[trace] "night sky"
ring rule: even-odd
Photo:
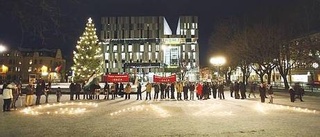
[[[61,18],[59,24],[60,27],[58,33],[51,31],[52,33],[47,34],[45,40],[41,40],[36,36],[28,35],[25,40],[22,47],[29,48],[61,48],[64,56],[68,60],[70,60],[72,56],[72,51],[75,47],[76,43],[83,31],[88,17],[92,17],[97,29],[98,38],[100,33],[100,18],[104,16],[141,16],[145,15],[156,16],[165,16],[169,24],[176,25],[178,16],[185,15],[191,15],[198,16],[199,20],[199,35],[200,57],[200,68],[209,64],[207,58],[212,57],[210,49],[219,48],[215,45],[209,47],[208,40],[213,31],[214,24],[221,19],[231,16],[240,16],[244,14],[253,13],[264,7],[280,6],[284,6],[291,0],[281,0],[280,2],[277,0],[89,0],[74,0],[73,2],[66,0],[61,0],[58,4],[61,14]],[[0,28],[0,42],[11,48],[15,48],[19,46],[21,34],[18,23],[7,15],[0,14],[1,23]]]

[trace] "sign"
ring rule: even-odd
[[[112,82],[129,82],[129,74],[109,74],[104,76],[104,81],[107,82],[111,83]]]
[[[185,39],[179,38],[163,38],[162,41],[163,44],[167,44],[172,45],[180,44],[185,42]]]
[[[159,83],[165,82],[163,83],[168,82],[176,82],[176,75],[172,75],[167,77],[158,76],[154,75],[153,78],[153,82],[161,82]]]

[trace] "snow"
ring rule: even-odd
[[[1,136],[131,136],[206,136],[319,136],[320,132],[318,129],[320,125],[320,102],[318,97],[304,97],[305,102],[298,101],[291,103],[287,94],[283,93],[275,92],[274,104],[264,103],[260,103],[258,98],[252,98],[241,100],[237,100],[227,96],[225,100],[215,99],[188,101],[161,100],[144,101],[146,100],[136,101],[136,95],[131,95],[131,100],[125,100],[119,97],[114,100],[102,100],[103,96],[101,94],[100,100],[88,100],[72,101],[75,103],[84,102],[82,103],[90,102],[97,103],[99,107],[86,107],[86,112],[72,115],[64,114],[52,114],[30,115],[20,112],[24,107],[18,107],[19,110],[8,112],[0,113],[0,130]],[[63,95],[62,103],[70,102],[68,95]],[[50,95],[49,104],[55,103],[55,95]],[[24,100],[24,96],[19,99],[17,105],[20,106],[21,100]],[[46,110],[44,107],[43,112],[50,111],[55,108]],[[72,106],[62,106],[67,108]],[[224,94],[228,96],[229,92]],[[42,97],[42,102],[44,101],[44,97]]]

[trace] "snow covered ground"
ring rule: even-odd
[[[25,108],[20,106],[19,101],[25,101],[23,96],[18,102],[18,110],[6,112],[0,114],[0,132],[1,136],[99,136],[165,136],[257,136],[320,136],[320,102],[318,97],[304,97],[304,102],[298,101],[291,103],[287,94],[283,93],[275,93],[275,104],[259,103],[259,98],[251,98],[243,100],[238,100],[229,97],[229,92],[225,92],[226,100],[214,99],[193,101],[157,100],[148,101],[142,100],[136,101],[136,95],[131,95],[131,100],[125,100],[119,97],[114,100],[102,100],[103,96],[101,94],[100,100],[84,100],[69,102],[69,95],[63,95],[62,102],[63,105],[57,105],[54,95],[50,95],[49,101],[50,107],[45,107],[44,103],[40,109],[38,106],[30,107],[42,114],[35,115],[26,114],[21,111]],[[61,113],[65,110],[77,109],[75,108],[85,108],[84,113]],[[98,106],[86,106],[85,103],[97,103]],[[45,102],[43,96],[41,102]]]

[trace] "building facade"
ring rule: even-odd
[[[102,17],[101,21],[102,25],[101,35],[101,45],[104,53],[105,71],[107,73],[119,73],[126,72],[147,79],[155,75],[163,75],[180,74],[180,79],[183,80],[192,80],[190,81],[198,80],[199,64],[199,46],[197,41],[198,39],[198,18],[195,16],[180,16],[174,25],[168,23],[165,17],[161,16],[135,16],[133,17]],[[176,28],[175,32],[171,31],[173,27]]]
[[[1,74],[1,81],[20,81],[24,83],[33,82],[37,79],[42,79],[46,81],[56,82],[60,82],[63,78],[61,78],[65,75],[61,75],[61,71],[65,70],[66,60],[62,58],[61,50],[59,49],[54,50],[42,49],[38,50],[22,49],[16,50],[10,50],[1,54],[0,57],[0,64],[2,65],[0,70]]]

